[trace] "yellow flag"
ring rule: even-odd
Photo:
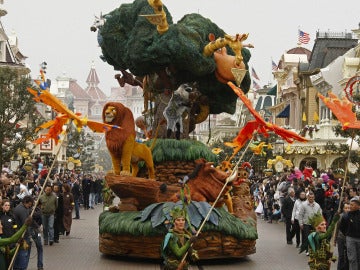
[[[314,114],[313,118],[314,122],[318,122],[319,120],[319,116],[317,112],[315,111],[314,110]]]
[[[303,122],[307,121],[306,120],[306,116],[305,112],[303,112],[302,119]]]

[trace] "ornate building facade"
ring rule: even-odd
[[[284,144],[284,148],[286,156],[293,161],[294,166],[302,168],[308,160],[314,168],[320,168],[324,169],[339,166],[336,162],[339,158],[344,157],[340,150],[329,149],[329,143],[338,146],[347,143],[347,139],[335,136],[333,128],[338,122],[332,118],[332,115],[327,107],[318,100],[317,93],[326,94],[330,89],[336,94],[341,96],[345,84],[350,77],[355,75],[357,71],[355,67],[358,60],[354,59],[358,50],[358,40],[353,33],[336,33],[328,32],[324,33],[318,32],[310,57],[304,58],[294,61],[290,68],[285,68],[289,65],[279,65],[280,69],[274,75],[278,83],[278,95],[283,98],[278,100],[279,104],[288,98],[290,102],[289,124],[289,128],[299,131],[303,135],[310,140],[305,144],[295,143],[291,145]],[[274,112],[275,116],[278,112],[275,105]],[[285,86],[289,84],[293,84],[289,89]],[[286,60],[286,54],[281,58]]]
[[[6,66],[17,70],[23,75],[27,75],[30,73],[30,69],[26,67],[25,62],[26,57],[20,51],[18,47],[18,40],[14,32],[10,35],[7,34],[1,22],[1,17],[7,15],[7,11],[3,6],[3,0],[0,0],[0,66],[2,67]]]

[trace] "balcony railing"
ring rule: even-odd
[[[316,38],[333,38],[350,39],[354,39],[353,33],[341,32],[317,32],[316,34]]]

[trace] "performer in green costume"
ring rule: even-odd
[[[186,217],[186,211],[178,207],[175,207],[170,214],[172,218],[171,222],[172,222],[174,226],[166,235],[163,242],[162,247],[161,253],[164,260],[164,270],[174,270],[178,269],[181,263],[183,257],[188,251],[188,255],[184,263],[180,268],[184,270],[187,270],[189,266],[189,261],[193,261],[198,259],[197,253],[191,246],[196,237],[192,235],[189,231],[185,229]]]
[[[13,243],[16,243],[22,236],[22,235],[27,228],[31,223],[33,218],[29,217],[25,222],[23,226],[15,233],[12,236],[8,238],[1,238],[2,230],[2,226],[0,221],[0,270],[7,270],[8,268],[8,263],[12,256],[15,251],[16,248],[9,250],[8,246]]]
[[[326,229],[326,222],[321,213],[319,212],[309,219],[311,225],[315,228],[315,232],[310,233],[308,237],[310,249],[309,250],[309,256],[310,256],[308,264],[311,270],[329,270],[331,265],[331,261],[335,262],[335,258],[333,256],[333,252],[331,252],[330,243],[330,239],[335,228],[336,224],[339,219],[339,214],[335,215],[328,229]]]

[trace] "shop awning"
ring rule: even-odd
[[[290,104],[289,104],[275,117],[278,118],[289,118],[290,112]]]
[[[277,84],[271,88],[267,93],[267,95],[271,95],[276,96],[277,94]]]

